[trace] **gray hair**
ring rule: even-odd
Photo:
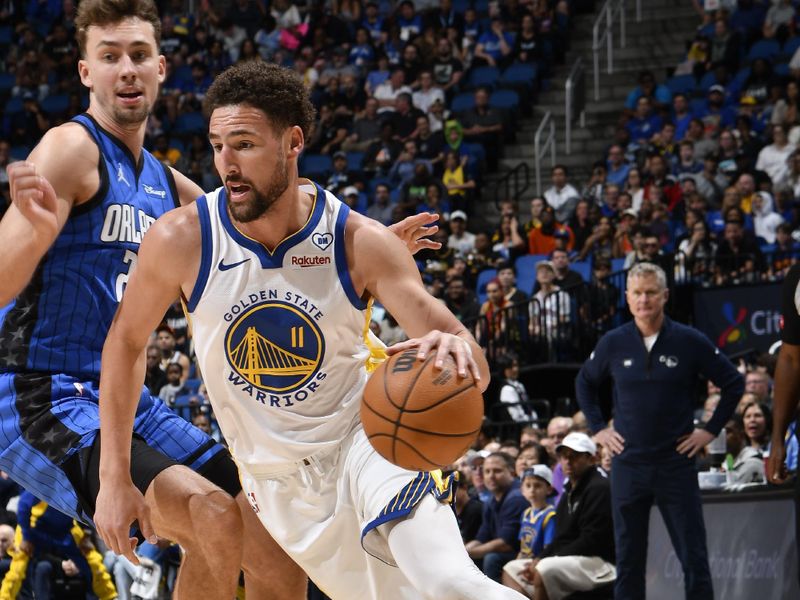
[[[658,265],[648,262],[641,262],[636,264],[628,271],[627,280],[627,286],[631,287],[631,280],[636,277],[644,277],[651,276],[655,277],[658,282],[660,289],[667,289],[667,283],[665,271]]]

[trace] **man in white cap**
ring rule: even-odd
[[[556,534],[552,542],[544,548],[539,557],[531,561],[521,575],[533,585],[533,593],[528,596],[537,600],[560,600],[577,591],[589,591],[609,584],[616,579],[610,488],[608,481],[598,470],[595,464],[596,445],[585,433],[573,432],[566,436],[556,449],[569,481],[556,509]],[[505,582],[508,586],[525,593],[521,586],[516,587],[513,582]]]
[[[452,248],[460,255],[464,257],[475,251],[475,235],[466,230],[467,216],[465,212],[461,210],[455,210],[450,215],[450,228],[451,234],[448,239],[448,247]]]

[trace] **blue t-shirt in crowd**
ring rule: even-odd
[[[520,552],[521,558],[535,558],[542,552],[543,548],[551,542],[555,535],[556,513],[555,508],[549,504],[543,508],[536,511],[531,505],[522,515],[519,538],[520,542]]]
[[[615,184],[620,186],[624,186],[632,166],[628,164],[622,164],[618,169],[613,169],[609,163],[607,170],[606,182]]]
[[[656,102],[660,104],[669,104],[672,100],[672,95],[670,90],[664,84],[657,84],[653,96]],[[639,98],[642,97],[643,93],[640,86],[638,86],[629,93],[626,99],[625,107],[630,110],[635,110]]]
[[[483,45],[484,52],[498,62],[504,56],[501,49],[501,38],[493,31],[487,31],[486,33],[482,34],[478,40],[478,44]],[[504,31],[503,37],[509,49],[513,47],[514,41],[512,34]]]
[[[523,497],[519,488],[520,482],[516,479],[514,484],[499,501],[493,496],[484,507],[482,524],[476,536],[477,541],[485,543],[498,538],[502,539],[517,552],[519,548],[519,534],[521,522],[521,516],[530,505],[528,501]]]

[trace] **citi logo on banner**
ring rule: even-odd
[[[722,331],[717,340],[717,346],[721,348],[744,341],[749,335],[760,336],[772,336],[780,333],[783,324],[781,315],[779,311],[767,309],[754,310],[748,314],[748,309],[744,307],[735,308],[733,303],[725,302],[722,306],[722,315],[728,323],[727,327]]]

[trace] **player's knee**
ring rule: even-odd
[[[189,507],[194,529],[207,540],[211,538],[224,538],[227,543],[237,540],[241,541],[243,532],[243,524],[237,503],[230,495],[221,490],[214,489],[192,494],[189,501]]]

